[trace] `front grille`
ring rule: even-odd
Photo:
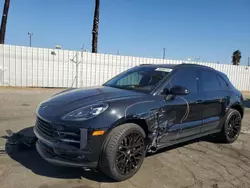
[[[36,123],[36,125],[39,131],[45,135],[49,137],[54,137],[55,133],[54,135],[55,132],[53,127],[52,124],[49,123],[39,118],[37,118]]]
[[[54,142],[57,141],[62,142],[74,147],[75,148],[79,148],[81,147],[81,137],[80,132],[82,132],[83,139],[84,143],[87,141],[87,129],[78,129],[78,134],[76,130],[72,130],[72,126],[70,131],[70,129],[68,129],[68,130],[63,127],[62,126],[63,125],[53,124],[48,122],[38,117],[37,116],[36,123],[36,129],[41,135],[45,139],[47,139]],[[61,131],[58,131],[58,127],[61,126],[61,130],[60,128]],[[82,147],[84,148],[85,146],[84,144]]]

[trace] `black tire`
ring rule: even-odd
[[[143,129],[139,125],[131,123],[127,123],[114,128],[108,135],[104,143],[99,163],[99,167],[101,171],[111,178],[117,181],[122,181],[128,179],[134,175],[138,171],[142,164],[144,160],[146,152],[145,145],[145,139],[146,135]],[[133,146],[124,146],[124,143],[129,143],[133,142]],[[126,173],[126,172],[130,168],[132,172]],[[122,171],[121,168],[124,168],[125,165],[125,172]],[[123,162],[117,160],[121,158]],[[119,155],[121,157],[118,157],[118,153]],[[130,166],[127,168],[128,164]],[[139,152],[139,154],[135,153]]]
[[[241,122],[242,118],[240,112],[234,109],[230,109],[227,114],[226,117],[225,121],[220,133],[219,132],[218,138],[221,142],[226,143],[233,143],[238,137],[240,133],[241,127]],[[234,124],[233,125],[233,120],[236,123]]]

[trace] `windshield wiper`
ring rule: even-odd
[[[129,90],[133,90],[136,89],[130,86],[124,86],[110,85],[102,85],[104,86],[116,88],[120,89]]]

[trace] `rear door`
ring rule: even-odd
[[[201,92],[205,97],[204,103],[203,104],[204,106],[202,116],[203,120],[203,124],[201,128],[201,132],[203,133],[217,129],[219,125],[221,116],[222,114],[223,104],[225,100],[224,92],[222,91],[218,76],[216,72],[212,70],[206,69],[202,69],[200,70],[201,84]]]

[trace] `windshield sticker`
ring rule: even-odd
[[[171,72],[173,70],[169,68],[156,68],[155,71],[160,71],[167,72]]]

